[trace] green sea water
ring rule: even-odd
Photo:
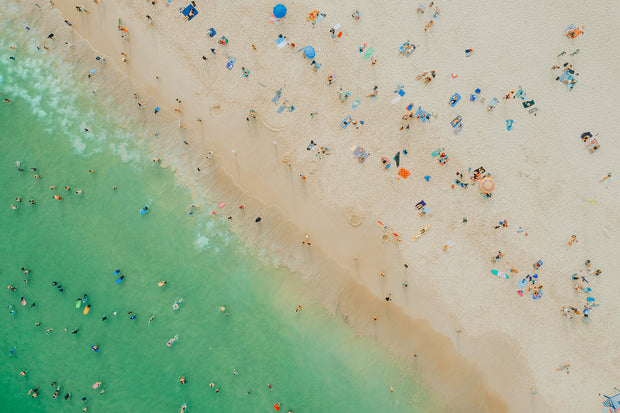
[[[298,277],[284,269],[276,270],[261,264],[227,228],[227,221],[199,209],[190,215],[190,192],[176,183],[173,173],[158,166],[140,143],[143,132],[132,128],[131,114],[116,112],[105,99],[95,99],[84,73],[77,74],[51,52],[36,49],[42,34],[23,29],[34,22],[4,19],[0,13],[0,99],[9,98],[12,103],[0,102],[0,279],[17,290],[2,289],[0,297],[0,412],[78,412],[87,406],[90,412],[177,412],[185,402],[189,412],[270,412],[279,401],[283,412],[424,412],[431,402],[409,366],[394,359],[368,337],[356,337],[345,321],[330,315],[306,293]],[[86,316],[75,302],[86,294],[91,308]],[[36,387],[40,394],[35,400],[26,393]],[[113,272],[118,269],[125,276],[120,284]],[[179,340],[167,347],[167,341],[177,335]],[[58,398],[51,397],[59,384],[61,388]],[[145,215],[138,213],[146,204],[150,209]],[[182,298],[177,310],[172,306]],[[294,311],[302,303],[303,311]]]

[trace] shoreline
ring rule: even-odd
[[[233,215],[233,229],[250,243],[267,245],[263,250],[282,258],[274,264],[284,265],[303,274],[317,291],[317,295],[330,311],[356,314],[351,323],[358,332],[372,336],[402,358],[411,353],[411,344],[426,334],[429,343],[421,343],[415,349],[431,359],[427,364],[417,362],[426,379],[439,372],[430,389],[444,385],[450,389],[445,392],[456,394],[456,389],[468,384],[473,386],[484,382],[509,402],[515,411],[546,410],[545,400],[555,406],[555,397],[533,380],[526,358],[503,357],[497,343],[512,349],[512,354],[519,354],[521,346],[499,330],[485,330],[484,326],[468,325],[465,329],[467,334],[458,336],[454,332],[458,324],[447,308],[445,295],[438,294],[441,285],[428,285],[424,280],[423,267],[441,262],[436,239],[415,250],[405,250],[398,244],[381,242],[381,229],[375,223],[377,218],[385,220],[384,214],[377,215],[366,205],[349,214],[342,199],[338,199],[329,206],[325,206],[325,174],[303,181],[291,171],[282,174],[282,158],[288,158],[301,170],[312,170],[312,162],[300,162],[304,150],[301,144],[286,150],[287,142],[271,143],[270,129],[286,130],[287,126],[265,118],[266,130],[251,125],[245,134],[240,126],[237,135],[231,133],[230,128],[240,116],[241,104],[231,104],[230,113],[220,107],[205,116],[193,111],[193,107],[210,102],[217,108],[222,97],[216,95],[212,97],[194,96],[192,104],[183,104],[182,119],[203,118],[202,124],[188,127],[184,136],[198,129],[210,142],[194,153],[177,159],[164,157],[162,165],[170,167],[181,181],[194,188],[196,196],[203,198],[207,191],[197,187],[205,181],[187,163],[207,156],[210,149],[214,150],[216,158],[206,161],[215,165],[200,166],[211,174],[210,179],[225,187],[232,182],[241,190],[228,189],[228,197],[248,205],[245,215],[255,208],[247,200],[254,196],[264,222],[248,231],[236,227],[239,215]],[[177,83],[168,81],[168,75],[183,73],[183,59],[176,64],[169,64],[160,91],[153,86],[154,79],[141,79],[136,75],[152,65],[130,52],[129,71],[133,81],[155,105],[160,106],[169,119],[174,119],[171,104],[176,92],[186,101],[193,87],[186,76]],[[127,19],[132,26],[131,42],[143,37],[153,40],[144,32],[150,28],[139,23],[135,15]],[[114,45],[105,45],[106,38],[91,35],[86,36],[95,48],[112,57]],[[176,144],[161,140],[150,144],[156,154],[173,152]],[[337,267],[344,267],[349,274],[342,274],[336,289],[331,281],[315,277],[335,272]],[[73,29],[97,30],[90,20],[97,11],[93,9],[92,15],[80,17]],[[481,398],[493,406],[490,411],[508,411],[507,406],[490,394]],[[455,372],[449,362],[460,365],[463,382],[451,383],[445,379]],[[302,242],[304,231],[311,234],[313,247],[303,250],[289,246]],[[270,159],[270,169],[264,172],[269,179],[256,180],[255,172],[264,164],[263,159]],[[165,56],[174,60],[174,54],[150,51],[142,43],[144,57]],[[484,372],[478,383],[465,374],[466,370],[478,371],[481,365]],[[73,5],[60,0],[60,7],[73,23],[75,13],[69,13]],[[530,385],[536,385],[539,395],[532,401],[524,397]],[[368,313],[375,313],[379,318],[390,317],[390,324],[372,323]],[[346,222],[354,215],[359,215],[364,221],[355,229]],[[382,296],[388,289],[394,294],[395,302],[388,304],[382,303]],[[403,303],[409,316],[432,321],[433,330],[420,321],[412,321],[402,310]],[[419,335],[404,337],[402,326],[415,327]],[[377,269],[387,272],[389,281],[377,283]],[[400,278],[408,279],[409,286],[405,294],[400,294]],[[512,372],[507,378],[497,366],[503,363],[511,368]],[[217,142],[209,136],[229,136],[228,142]],[[391,222],[399,222],[398,217],[383,207]],[[352,256],[363,256],[357,269],[353,262]],[[481,208],[482,204],[469,202],[468,208]],[[407,273],[401,268],[404,261],[411,264]],[[334,150],[334,156],[345,151],[341,145]],[[387,337],[400,339],[400,346],[391,342]],[[191,148],[196,148],[199,137],[190,142]],[[110,58],[121,72],[123,65]],[[445,309],[445,314],[437,314],[437,306]],[[355,282],[355,293],[350,292],[351,286],[348,282]],[[382,252],[378,258],[370,258],[377,250]],[[241,148],[235,157],[230,148]],[[148,118],[151,109],[149,105],[143,115]],[[334,167],[331,163],[324,162],[328,171]],[[286,190],[293,192],[296,198],[287,196]],[[113,35],[108,23],[104,29]],[[217,69],[224,70],[220,59]],[[106,14],[112,15],[106,2]],[[375,154],[379,152],[377,145],[371,152]],[[323,254],[330,256],[331,260],[322,259]],[[456,224],[448,224],[442,228],[451,228]],[[245,217],[248,225],[254,221]],[[321,190],[322,197],[313,193]],[[365,302],[372,297],[372,305]],[[472,407],[481,400],[473,400]],[[463,354],[471,361],[466,363]]]

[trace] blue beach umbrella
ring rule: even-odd
[[[315,57],[315,49],[311,46],[306,46],[304,49],[304,56],[311,59]]]
[[[273,9],[273,14],[276,18],[280,19],[286,16],[287,11],[286,7],[282,4],[277,4]]]

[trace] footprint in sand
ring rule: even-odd
[[[219,104],[214,106],[211,106],[209,109],[211,116],[216,117],[220,117],[222,114],[222,110]]]

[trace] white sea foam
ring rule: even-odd
[[[203,251],[210,247],[210,239],[204,235],[199,233],[197,233],[194,242],[194,246],[197,251]]]

